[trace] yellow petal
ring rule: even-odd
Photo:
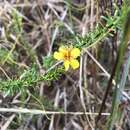
[[[70,63],[67,59],[66,61],[64,61],[65,70],[67,71],[69,68]]]
[[[60,48],[59,46],[59,52],[63,53],[67,53],[68,51],[66,47],[65,46],[61,46]]]
[[[70,61],[70,64],[73,69],[75,69],[79,68],[79,64],[78,60],[74,59]]]
[[[63,58],[63,54],[59,52],[54,52],[54,55],[53,55],[55,59],[60,60],[64,59]]]
[[[80,56],[80,50],[77,48],[73,48],[71,51],[71,57],[76,58],[79,56]]]

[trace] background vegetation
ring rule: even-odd
[[[129,89],[130,81],[129,76],[130,53],[129,49],[130,33],[130,0],[106,0],[35,0],[1,0],[0,3],[0,129],[3,130],[83,130],[130,130],[130,111],[129,107],[130,93]],[[69,71],[65,71],[62,62],[57,61],[53,58],[53,54],[62,45],[77,47],[82,51],[79,59],[81,68],[74,70],[70,68]]]

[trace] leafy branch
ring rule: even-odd
[[[0,90],[5,92],[12,93],[10,94],[20,91],[24,91],[24,89],[28,89],[26,88],[36,85],[38,83],[43,82],[41,81],[45,81],[49,82],[53,80],[57,80],[61,75],[62,73],[63,75],[64,71],[63,67],[56,67],[58,68],[54,68],[48,71],[47,73],[39,75],[36,70],[35,68],[30,69],[26,71],[21,75],[19,79],[18,79],[3,81],[0,82]]]

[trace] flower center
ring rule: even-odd
[[[71,51],[70,50],[68,51],[64,54],[64,59],[67,60],[71,60],[72,56],[71,58]]]

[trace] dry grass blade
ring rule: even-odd
[[[43,114],[50,115],[55,114],[70,115],[98,115],[98,113],[84,112],[64,112],[60,111],[62,112],[52,111],[46,111],[34,109],[19,108],[0,108],[0,112],[4,112],[19,113],[33,114],[36,115]],[[108,116],[111,114],[109,113],[101,113],[101,115]]]
[[[1,130],[7,130],[9,126],[15,117],[15,114],[14,114],[12,115],[11,115],[4,125],[1,127]]]

